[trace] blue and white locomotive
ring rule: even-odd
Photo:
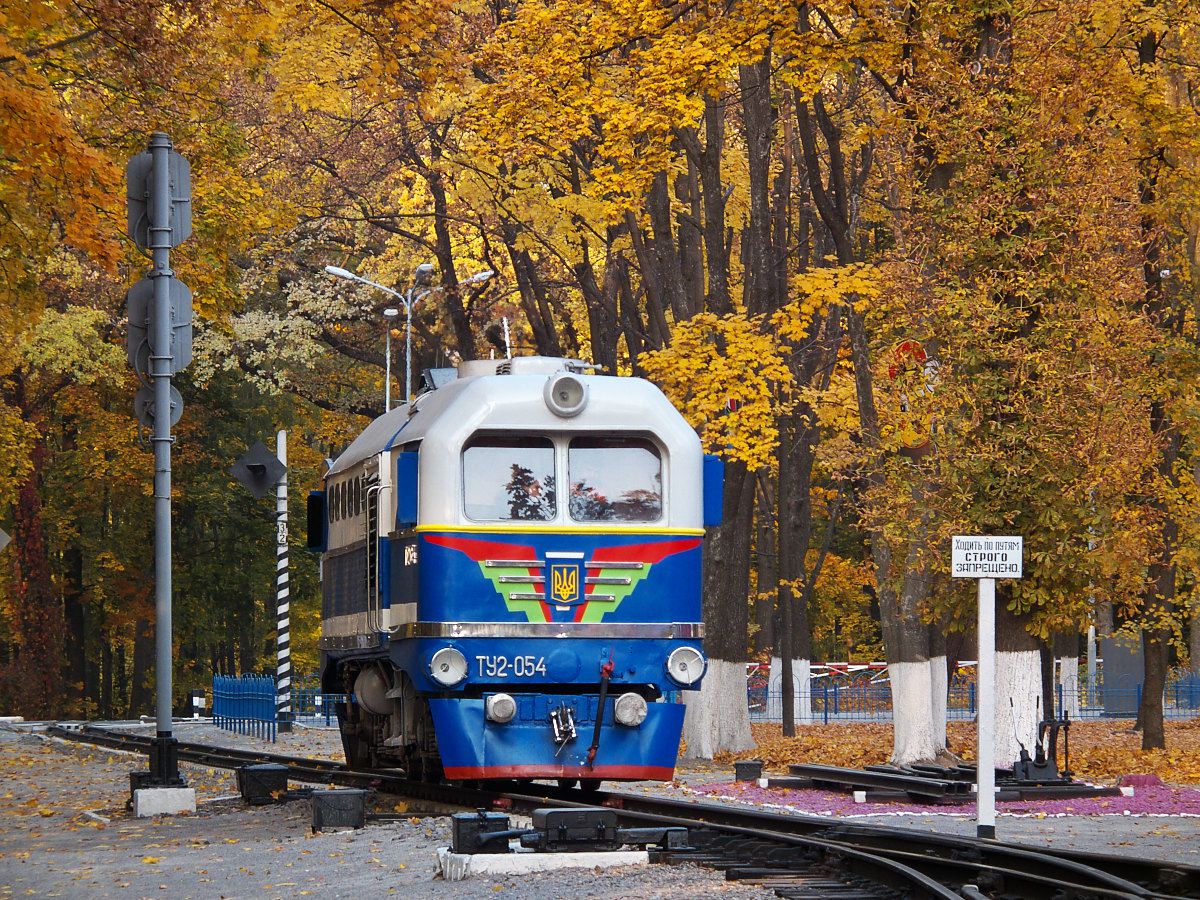
[[[701,649],[701,548],[705,525],[719,521],[722,489],[719,460],[704,457],[696,434],[656,387],[643,379],[592,375],[580,362],[542,357],[463,363],[451,379],[377,419],[332,463],[323,490],[309,496],[310,548],[323,551],[322,682],[325,691],[353,695],[337,713],[348,763],[357,768],[402,768],[414,779],[558,779],[563,783],[672,778],[685,712],[678,691],[698,688],[706,665]]]

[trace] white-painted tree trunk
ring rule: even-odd
[[[1019,740],[1032,755],[1034,753],[1041,691],[1041,674],[1040,653],[1035,650],[1001,651],[996,653],[995,679],[996,690],[995,761],[996,767],[1010,767],[1019,757]]]
[[[943,719],[941,743],[937,738],[934,725],[932,670],[929,661],[889,663],[888,667],[892,694],[894,737],[894,750],[891,762],[896,765],[905,765],[920,761],[932,761],[945,743],[945,731]]]
[[[1057,683],[1061,686],[1062,696],[1061,702],[1063,711],[1072,719],[1078,719],[1080,714],[1080,693],[1079,662],[1076,657],[1060,657],[1057,661],[1058,676]]]
[[[943,751],[947,748],[946,733],[947,717],[948,680],[946,659],[944,655],[929,658],[933,739],[938,752]]]
[[[682,738],[686,741],[685,759],[711,759],[717,751],[740,752],[752,749],[755,745],[751,735],[746,683],[747,663],[710,659],[700,690],[683,692],[686,708]]]
[[[811,661],[807,659],[792,659],[793,683],[795,698],[795,723],[800,724],[809,724],[813,723],[812,699]],[[783,711],[782,660],[777,657],[772,657],[770,663],[768,686],[768,718],[772,721],[782,721]]]

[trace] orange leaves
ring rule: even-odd
[[[729,764],[735,759],[762,759],[767,770],[787,772],[787,765],[795,763],[810,763],[860,768],[865,765],[885,763],[891,746],[891,726],[872,723],[852,723],[832,725],[808,725],[798,727],[796,738],[783,738],[780,726],[763,724],[751,725],[757,748],[740,754],[717,753],[713,762]]]

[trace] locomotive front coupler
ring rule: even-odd
[[[578,737],[572,708],[564,703],[550,712],[550,719],[554,744],[561,750],[564,745]]]

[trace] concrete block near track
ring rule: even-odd
[[[133,810],[135,817],[149,817],[163,815],[193,814],[196,810],[196,794],[194,788],[142,788],[133,792]]]
[[[650,857],[646,851],[574,852],[549,853],[524,850],[506,854],[455,854],[448,848],[440,848],[438,852],[438,871],[446,881],[457,881],[479,876],[512,875],[531,874],[573,868],[608,868],[633,865],[647,865]]]

